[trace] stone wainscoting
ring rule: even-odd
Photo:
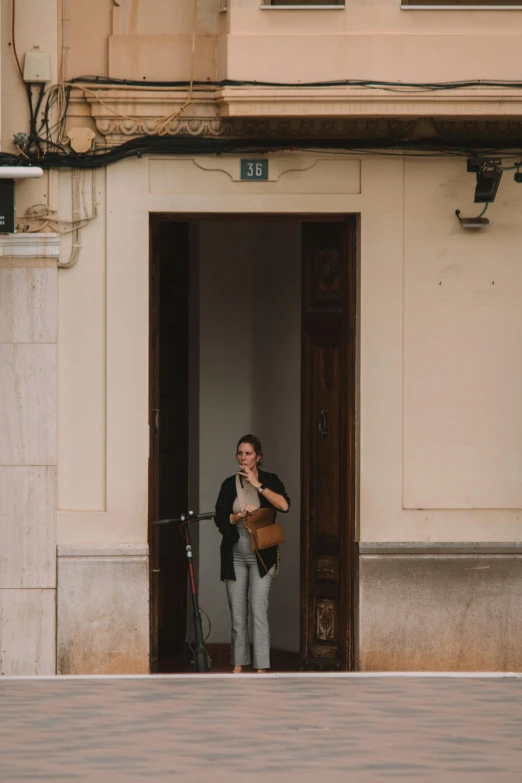
[[[57,265],[60,250],[59,235],[31,233],[0,235],[0,596],[0,675],[51,675],[55,673],[56,508],[57,419]]]
[[[360,597],[359,630],[360,669],[368,671],[522,671],[522,543],[497,544],[428,544],[360,543]]]
[[[58,546],[57,636],[57,674],[135,674],[149,672],[149,586],[147,545],[122,544],[103,547],[83,546]]]

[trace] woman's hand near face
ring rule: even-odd
[[[246,479],[246,481],[252,485],[256,489],[261,486],[261,484],[256,476],[251,469],[245,466],[241,466],[239,471],[239,475]]]

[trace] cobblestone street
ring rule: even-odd
[[[2,714],[0,730],[0,780],[4,783],[28,781],[119,783],[123,781],[260,781],[352,781],[356,783],[377,783],[381,781],[413,781],[447,783],[515,783],[522,779],[522,676],[513,674],[453,677],[449,676],[303,675],[204,675],[140,677],[0,679]]]

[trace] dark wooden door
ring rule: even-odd
[[[149,582],[150,608],[150,672],[158,672],[158,616],[159,554],[159,529],[151,525],[151,521],[159,519],[159,363],[160,359],[159,326],[159,292],[160,258],[158,250],[159,224],[155,221],[151,221],[149,239],[150,248],[149,287],[149,456],[149,491],[148,500],[149,528],[149,561],[150,565]]]
[[[176,517],[188,510],[188,416],[189,394],[188,325],[188,273],[189,269],[188,224],[153,217],[151,221],[150,326],[150,406],[149,415],[150,431],[149,508],[150,520]],[[156,671],[183,670],[186,635],[187,581],[184,541],[175,525],[150,527],[151,563],[151,670]]]
[[[315,665],[350,670],[354,665],[354,645],[355,523],[354,519],[355,447],[355,220],[340,219],[303,223],[302,234],[303,269],[302,336],[302,561],[303,565],[302,592],[302,657],[304,666]]]

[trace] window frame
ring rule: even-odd
[[[346,7],[346,0],[331,0],[321,3],[321,0],[309,0],[309,2],[301,0],[291,1],[293,0],[262,0],[260,7],[263,10],[279,10],[283,11],[294,10],[344,10]]]
[[[522,0],[502,0],[497,4],[492,0],[456,0],[452,3],[451,0],[400,0],[401,6],[401,10],[424,10],[465,11],[512,11],[522,9]]]

